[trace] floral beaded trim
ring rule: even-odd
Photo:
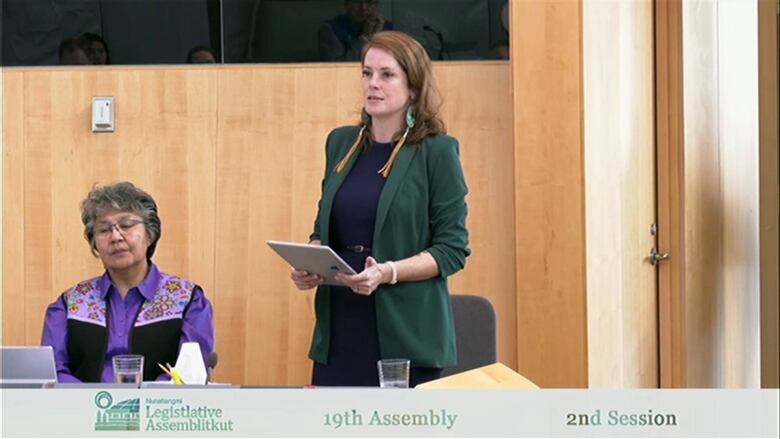
[[[161,321],[181,318],[187,305],[191,300],[195,285],[188,280],[166,274],[161,272],[162,279],[161,284],[155,292],[153,300],[144,302],[135,323],[135,326],[142,326]],[[106,302],[101,296],[99,285],[100,278],[95,278],[80,283],[65,293],[68,318],[106,327]]]
[[[100,296],[100,291],[98,287],[100,278],[95,278],[80,283],[65,293],[65,298],[67,309],[68,319],[72,319],[100,325],[101,326],[106,326],[106,302]]]
[[[190,302],[195,285],[188,280],[169,275],[163,274],[163,280],[160,287],[156,290],[153,301],[145,301],[138,316],[135,326],[142,326],[153,323],[166,320],[181,318],[188,303]]]

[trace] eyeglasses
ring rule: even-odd
[[[119,221],[119,222],[111,224],[103,224],[95,228],[95,236],[100,239],[108,239],[112,234],[115,229],[123,236],[137,225],[144,223],[144,221],[137,219],[127,218]]]

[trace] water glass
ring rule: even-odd
[[[115,380],[118,383],[133,383],[140,384],[142,380],[144,360],[143,355],[117,355],[112,358]]]
[[[380,387],[383,388],[409,388],[409,380],[410,360],[406,359],[381,359],[377,363]]]

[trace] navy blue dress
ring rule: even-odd
[[[350,288],[332,286],[331,291],[331,323],[329,356],[327,365],[314,362],[312,384],[320,386],[379,386],[376,362],[381,358],[377,326],[374,293],[368,296],[354,293]],[[355,164],[334,197],[330,225],[330,246],[358,273],[363,271],[366,258],[371,255],[370,248],[372,244],[378,203],[386,179],[378,172],[388,160],[394,146],[390,143],[374,143],[371,148],[359,155]],[[441,369],[413,367],[410,372],[410,386],[437,378],[441,375]],[[355,252],[355,246],[362,246],[368,249],[361,252]]]

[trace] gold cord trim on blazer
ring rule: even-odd
[[[406,140],[410,130],[408,126],[402,136],[396,144],[387,162],[377,173],[381,174],[385,178],[387,178],[391,170],[397,155],[404,144]]]
[[[336,173],[339,173],[343,171],[350,159],[354,154],[357,149],[361,143],[363,139],[363,135],[366,128],[365,124],[360,130],[356,140],[349,150],[347,154],[337,165],[336,169]]]
[[[385,178],[387,178],[392,169],[394,162],[402,146],[404,145],[409,133],[410,129],[408,126],[404,133],[394,147],[392,152],[388,160],[382,168],[377,173],[382,175]],[[342,172],[351,158],[355,153],[363,141],[363,138],[366,127],[365,125],[361,127],[356,140],[349,149],[347,155],[336,165],[336,173]]]

